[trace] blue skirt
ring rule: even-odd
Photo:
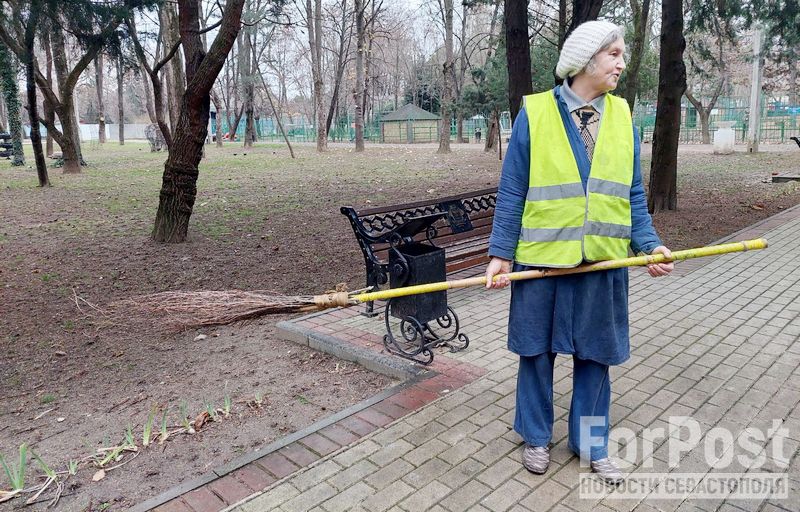
[[[594,361],[606,365],[616,365],[628,360],[630,353],[628,315],[628,272],[626,268],[605,271],[512,282],[508,334],[508,346],[511,351],[521,356],[534,356],[549,352],[575,355],[581,359]],[[513,271],[530,270],[526,266],[515,264]]]

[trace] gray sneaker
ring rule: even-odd
[[[540,446],[526,445],[522,455],[522,462],[524,467],[529,471],[535,474],[543,474],[548,470],[550,459],[549,448]]]
[[[609,458],[605,458],[591,461],[591,468],[593,472],[598,474],[606,483],[613,485],[618,485],[623,482],[624,479],[619,469],[614,461]]]

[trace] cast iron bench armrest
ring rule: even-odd
[[[456,195],[403,204],[357,210],[350,206],[344,206],[339,209],[349,220],[365,261],[367,286],[378,287],[388,282],[389,269],[388,260],[388,249],[400,226],[413,219],[424,216],[452,212],[433,225],[433,229],[412,237],[416,241],[427,241],[445,250],[448,271],[456,271],[488,261],[487,253],[497,191],[496,187]]]

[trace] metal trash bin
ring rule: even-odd
[[[387,334],[383,338],[385,348],[392,353],[425,364],[433,362],[433,348],[445,346],[453,352],[465,349],[469,343],[469,338],[460,331],[460,323],[455,311],[447,305],[447,291],[440,291],[394,298],[387,301],[384,315]],[[389,252],[390,287],[394,288],[446,281],[445,250],[435,246],[431,240],[431,230],[435,231],[433,224],[445,216],[445,211],[433,214],[406,219],[402,225],[398,226],[389,241],[390,245]],[[399,332],[394,333],[391,318],[400,319]],[[423,232],[427,234],[427,241],[418,241],[413,238]]]

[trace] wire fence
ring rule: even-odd
[[[785,96],[765,96],[761,100],[761,114],[759,118],[761,143],[786,143],[794,136],[800,136],[800,105],[789,104]],[[736,143],[742,143],[746,141],[749,124],[749,98],[726,97],[718,99],[709,116],[708,129],[711,141],[715,132],[719,128],[721,122],[729,123],[734,131]],[[681,109],[681,119],[680,142],[686,144],[703,143],[702,123],[697,109],[684,98]],[[656,114],[656,102],[642,101],[634,108],[633,123],[638,127],[642,140],[652,141]]]
[[[772,94],[762,96],[760,121],[760,143],[786,143],[794,136],[800,137],[800,105],[788,103],[789,95]],[[746,142],[749,123],[749,98],[737,97],[723,97],[718,99],[709,117],[708,124],[709,139],[713,141],[714,132],[725,122],[732,125],[737,143]],[[700,116],[695,107],[684,98],[681,108],[680,142],[686,144],[698,144],[703,142],[703,132]],[[643,141],[652,141],[656,114],[656,103],[651,100],[642,100],[637,104],[633,114],[633,120]],[[313,124],[294,119],[284,119],[283,125],[290,142],[312,142],[316,140],[316,130]],[[258,118],[255,123],[258,140],[266,142],[283,142],[283,137],[274,118]],[[462,121],[462,138],[474,141],[486,136],[487,130],[487,118],[478,115]],[[328,141],[346,142],[355,140],[354,124],[348,119],[332,125],[328,133]],[[404,139],[416,142],[436,142],[439,138],[438,127],[416,126],[412,125]],[[382,142],[381,122],[377,120],[364,125],[364,139],[370,142]],[[506,111],[500,115],[501,131],[506,138],[510,133],[512,121]],[[244,115],[236,129],[236,139],[243,140],[246,121]],[[457,128],[454,118],[450,126],[451,140],[456,140]],[[228,133],[227,120],[222,117],[223,133]],[[212,134],[217,127],[212,118]]]

